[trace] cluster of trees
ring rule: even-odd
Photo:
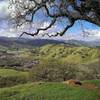
[[[33,68],[30,72],[30,77],[32,81],[50,81],[50,82],[54,81],[58,82],[59,81],[64,81],[70,79],[77,79],[82,80],[99,78],[95,76],[98,74],[96,72],[92,70],[88,70],[86,66],[84,65],[85,66],[77,65],[65,62],[62,62],[56,59],[57,60],[53,59],[48,59],[50,60],[46,60],[35,66]],[[82,67],[83,70],[81,70],[78,66]]]
[[[31,79],[34,81],[61,81],[65,80],[69,78],[74,78],[75,74],[74,76],[74,71],[72,67],[71,66],[73,65],[69,64],[66,64],[68,63],[64,64],[63,63],[53,60],[55,59],[48,59],[50,60],[46,60],[35,66],[33,68],[30,72]]]

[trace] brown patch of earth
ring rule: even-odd
[[[100,88],[95,85],[96,84],[89,83],[83,83],[82,86],[84,88],[94,90]]]
[[[77,86],[75,87],[79,86],[86,89],[95,90],[99,90],[100,88],[100,87],[99,87],[92,83],[81,83],[80,81],[72,79],[68,80],[63,82],[63,83],[68,85],[71,86]]]

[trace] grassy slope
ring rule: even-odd
[[[28,72],[17,71],[12,69],[0,69],[0,76],[3,77],[9,77],[20,76],[18,77],[23,76],[28,76]]]
[[[100,89],[98,93],[96,90],[92,90],[92,91],[88,89],[81,87],[77,87],[67,86],[66,84],[58,83],[45,83],[39,84],[27,83],[29,84],[20,85],[14,86],[16,87],[6,88],[0,89],[0,100],[100,100]],[[98,84],[100,84],[100,81],[95,80],[94,82]],[[89,83],[91,83],[90,81]]]
[[[67,62],[74,64],[89,64],[93,62],[98,61],[98,56],[99,52],[98,54],[99,50],[97,48],[93,48],[80,46],[80,47],[73,46],[69,46],[62,44],[47,44],[49,45],[45,45],[39,48],[34,48],[30,50],[31,49],[20,48],[19,50],[15,50],[13,53],[13,49],[11,50],[8,49],[7,51],[11,52],[14,55],[12,56],[8,54],[8,56],[7,60],[4,60],[0,59],[1,62],[0,63],[0,65],[3,65],[16,64],[16,63],[19,64],[26,61],[30,61],[34,59],[41,59],[39,60],[46,59],[51,59],[53,58],[58,59],[62,61]],[[4,56],[4,54],[0,54],[3,56]],[[7,55],[6,53],[5,55]]]
[[[61,44],[63,45],[54,45],[48,44],[50,45],[46,45],[40,48],[39,55],[40,59],[41,57],[44,58],[42,57],[47,58],[55,58],[60,59],[64,61],[66,61],[72,63],[80,64],[84,63],[88,63],[94,61],[96,59],[98,59],[98,51],[99,53],[98,49],[94,48],[86,47],[78,47],[74,46],[70,47],[72,46],[68,46]]]
[[[19,84],[27,83],[28,82],[29,74],[28,72],[17,71],[12,69],[0,69],[0,88],[7,87],[9,87]]]
[[[5,88],[0,89],[0,100],[100,100],[100,89],[97,93],[95,90],[92,90],[92,91],[85,88],[77,87],[70,87],[64,84],[60,83],[44,83],[40,85],[31,83],[27,83],[29,84],[19,85],[17,85],[13,87]],[[86,63],[93,62],[98,59],[98,53],[97,49],[85,47],[67,47],[63,45],[48,45],[41,47],[36,54],[40,55],[38,57],[43,59],[44,58],[55,58],[60,59],[64,61],[70,61],[74,63]],[[27,72],[21,72],[9,69],[0,69],[0,76],[10,77],[17,76],[19,77],[24,75],[27,76]],[[30,58],[30,52],[26,51],[25,53],[18,55],[24,59],[24,57],[28,59]],[[85,82],[89,83],[93,83],[97,85],[98,86],[100,86],[100,80],[92,80],[94,81]],[[37,55],[33,54],[36,58],[37,58]]]

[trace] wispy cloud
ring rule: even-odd
[[[12,29],[8,29],[4,30],[6,29],[1,29],[0,32],[0,36],[11,37],[17,37],[17,34],[13,34],[13,30]]]
[[[8,0],[0,0],[0,36],[13,37],[18,37],[21,33],[23,31],[33,32],[36,28],[37,30],[37,27],[45,28],[46,27],[51,23],[47,21],[43,22],[41,22],[41,25],[37,20],[37,22],[32,24],[32,27],[29,26],[31,25],[26,25],[28,24],[22,26],[22,27],[17,30],[13,28],[9,28],[8,26],[10,25],[7,23],[7,19],[9,18],[9,12],[8,8],[9,2]],[[64,36],[60,37],[61,36],[56,37],[52,37],[52,39],[65,39],[63,40],[70,39],[77,39],[82,40],[80,39],[87,40],[91,40],[100,39],[100,28],[98,29],[94,29],[93,27],[93,30],[91,26],[90,29],[86,30],[87,31],[91,34],[89,36],[84,38],[81,34],[77,34],[82,32],[81,29],[79,30],[77,29],[81,26],[77,25],[71,30],[76,30],[75,33],[72,31],[68,31]],[[60,31],[63,27],[63,26],[59,24],[60,25],[56,25],[50,29],[49,28],[46,32],[51,34],[55,34],[58,30]],[[41,36],[37,36],[34,38],[42,38]],[[31,37],[29,36],[25,35],[22,37]],[[46,37],[42,37],[44,38],[48,38],[47,35]],[[41,31],[41,34],[45,32]],[[78,32],[76,31],[78,30]]]
[[[100,29],[88,29],[90,30],[86,30],[89,34],[88,38],[92,40],[100,39]]]
[[[7,1],[4,0],[2,1],[0,1],[0,21],[2,19],[6,19],[9,15],[8,4],[9,6],[9,1],[5,0]]]

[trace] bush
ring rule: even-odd
[[[0,77],[0,88],[12,86],[19,84],[22,84],[27,82],[29,80],[25,77],[23,77],[19,76],[21,77],[15,76],[11,76],[13,77]]]
[[[13,85],[26,83],[29,79],[28,72],[17,71],[12,69],[0,69],[0,88],[4,87],[13,86]]]
[[[50,81],[50,82],[54,81],[58,82],[59,81],[64,81],[68,79],[75,79],[84,80],[88,79],[86,80],[90,79],[88,80],[95,79],[100,79],[99,68],[93,66],[97,66],[92,64],[92,66],[88,65],[81,65],[75,64],[77,65],[63,61],[56,59],[48,58],[50,59],[44,60],[39,64],[33,67],[33,68],[30,72],[30,77],[32,81]]]
[[[67,63],[63,63],[59,61],[56,59],[48,59],[50,60],[46,60],[39,64],[33,67],[33,68],[30,72],[30,76],[33,81],[63,81],[71,78],[75,78],[76,68],[75,70],[75,66],[74,64],[74,68],[72,64]]]

